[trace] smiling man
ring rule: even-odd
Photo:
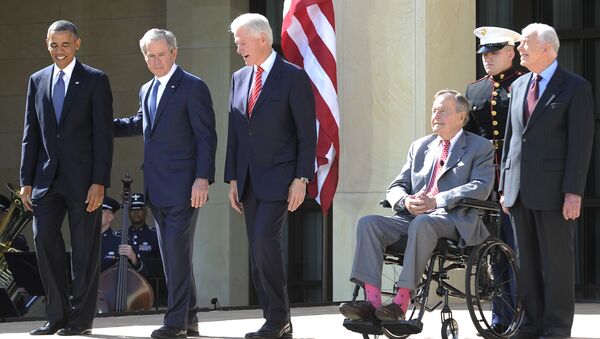
[[[316,143],[315,103],[310,81],[305,71],[297,66],[283,60],[272,48],[272,31],[267,19],[259,14],[243,14],[235,19],[230,26],[239,55],[243,58],[246,66],[234,73],[231,82],[229,116],[229,128],[224,179],[230,185],[229,198],[232,209],[244,214],[249,243],[252,277],[266,322],[258,331],[246,334],[246,338],[291,338],[292,330],[281,240],[281,235],[287,212],[297,210],[304,200],[308,181],[313,178]]]
[[[33,231],[39,270],[47,298],[46,311],[47,323],[39,329],[32,331],[31,335],[49,335],[57,332],[61,335],[78,335],[90,333],[95,312],[100,268],[100,245],[101,207],[105,192],[110,183],[113,145],[111,129],[112,113],[112,97],[108,77],[102,72],[79,62],[74,56],[81,44],[76,25],[68,21],[60,20],[49,26],[46,42],[53,64],[35,73],[30,77],[26,103],[20,175],[21,188],[20,195],[25,207],[33,212]],[[71,246],[71,268],[67,266],[61,228],[66,213],[68,217]],[[72,289],[67,279],[67,269],[72,269]]]
[[[503,194],[501,200],[505,212],[510,214],[516,232],[519,264],[519,291],[524,307],[526,318],[519,333],[519,338],[556,337],[570,337],[574,315],[574,272],[575,268],[574,233],[581,210],[594,137],[594,105],[591,85],[587,80],[561,67],[557,61],[560,42],[553,27],[543,24],[533,23],[522,29],[522,40],[518,47],[521,65],[531,70],[512,83],[510,114],[507,126],[502,161],[499,191]]]

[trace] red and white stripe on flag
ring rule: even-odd
[[[282,50],[287,60],[305,69],[312,83],[316,106],[317,130],[317,141],[315,165],[315,179],[309,184],[308,192],[321,206],[323,213],[327,213],[333,201],[338,181],[338,161],[340,152],[339,137],[339,109],[337,99],[336,50],[334,8],[332,0],[285,0],[284,4],[282,32]]]

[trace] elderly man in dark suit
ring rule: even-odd
[[[559,47],[559,40],[553,27],[543,24],[532,24],[523,29],[521,42],[518,48],[521,65],[532,71],[518,78],[512,85],[509,119],[507,125],[501,170],[502,174],[499,189],[503,195],[501,199],[505,212],[510,213],[516,231],[520,274],[519,289],[527,318],[520,330],[521,337],[554,336],[569,338],[574,314],[574,231],[580,212],[593,141],[594,109],[591,87],[588,81],[560,67],[556,60]]]
[[[20,195],[25,207],[34,211],[33,232],[40,274],[47,296],[47,324],[33,331],[31,335],[47,335],[57,333],[63,335],[90,334],[95,311],[100,264],[100,243],[101,207],[105,192],[110,183],[113,145],[112,136],[112,96],[108,78],[103,72],[76,61],[75,54],[81,43],[76,26],[69,21],[61,20],[49,26],[46,43],[54,64],[35,73],[30,77],[26,103],[20,177],[21,186]],[[68,212],[71,247],[71,266],[73,277],[72,290],[68,288],[65,246],[61,232],[62,221]]]
[[[196,293],[192,268],[193,242],[197,210],[208,201],[208,187],[214,180],[216,142],[215,119],[210,92],[203,80],[183,70],[175,64],[177,53],[177,43],[173,32],[155,28],[146,32],[140,41],[140,46],[148,67],[154,75],[153,79],[142,86],[139,95],[139,110],[135,116],[114,120],[115,136],[119,137],[144,134],[144,161],[143,166],[145,195],[158,225],[158,238],[168,289],[168,303],[163,326],[152,333],[152,338],[184,338],[188,335],[198,335]]]
[[[282,228],[288,211],[294,212],[304,200],[307,182],[313,177],[316,145],[316,129],[314,99],[310,81],[304,70],[284,60],[272,50],[272,31],[266,18],[258,14],[243,14],[235,19],[230,26],[238,51],[247,65],[233,74],[230,93],[229,128],[224,179],[230,186],[229,198],[232,208],[245,215],[250,252],[252,276],[266,323],[257,331],[246,334],[246,338],[269,338],[292,337],[292,331],[281,241]]]
[[[347,318],[353,320],[371,320],[375,318],[391,321],[403,319],[410,301],[410,294],[421,279],[427,263],[440,238],[459,240],[459,246],[474,246],[485,240],[490,234],[478,216],[478,210],[455,207],[462,198],[487,199],[494,185],[493,146],[486,138],[462,130],[468,121],[469,102],[461,95],[453,90],[442,90],[436,94],[432,109],[431,122],[433,134],[421,138],[412,143],[407,156],[407,160],[401,172],[388,188],[386,199],[398,214],[391,216],[368,215],[358,221],[355,256],[350,280],[364,286],[367,301],[340,304],[340,312]],[[396,284],[399,288],[392,303],[382,306],[381,293],[381,280],[384,249],[404,237],[408,236],[401,274]]]

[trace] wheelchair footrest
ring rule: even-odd
[[[351,331],[363,334],[372,335],[382,335],[383,333],[379,321],[375,320],[374,321],[358,320],[354,320],[344,319],[343,326],[347,329]]]
[[[422,322],[415,320],[409,320],[407,321],[401,320],[399,321],[382,321],[381,326],[394,335],[399,336],[406,335],[417,334],[422,332],[423,326]]]

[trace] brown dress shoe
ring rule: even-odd
[[[375,316],[379,319],[383,321],[393,321],[404,320],[405,316],[404,312],[400,306],[400,305],[393,303],[379,307],[375,312]]]
[[[375,312],[375,308],[370,302],[366,301],[358,301],[354,303],[344,303],[340,304],[339,309],[340,313],[345,317],[350,320],[374,320]]]

